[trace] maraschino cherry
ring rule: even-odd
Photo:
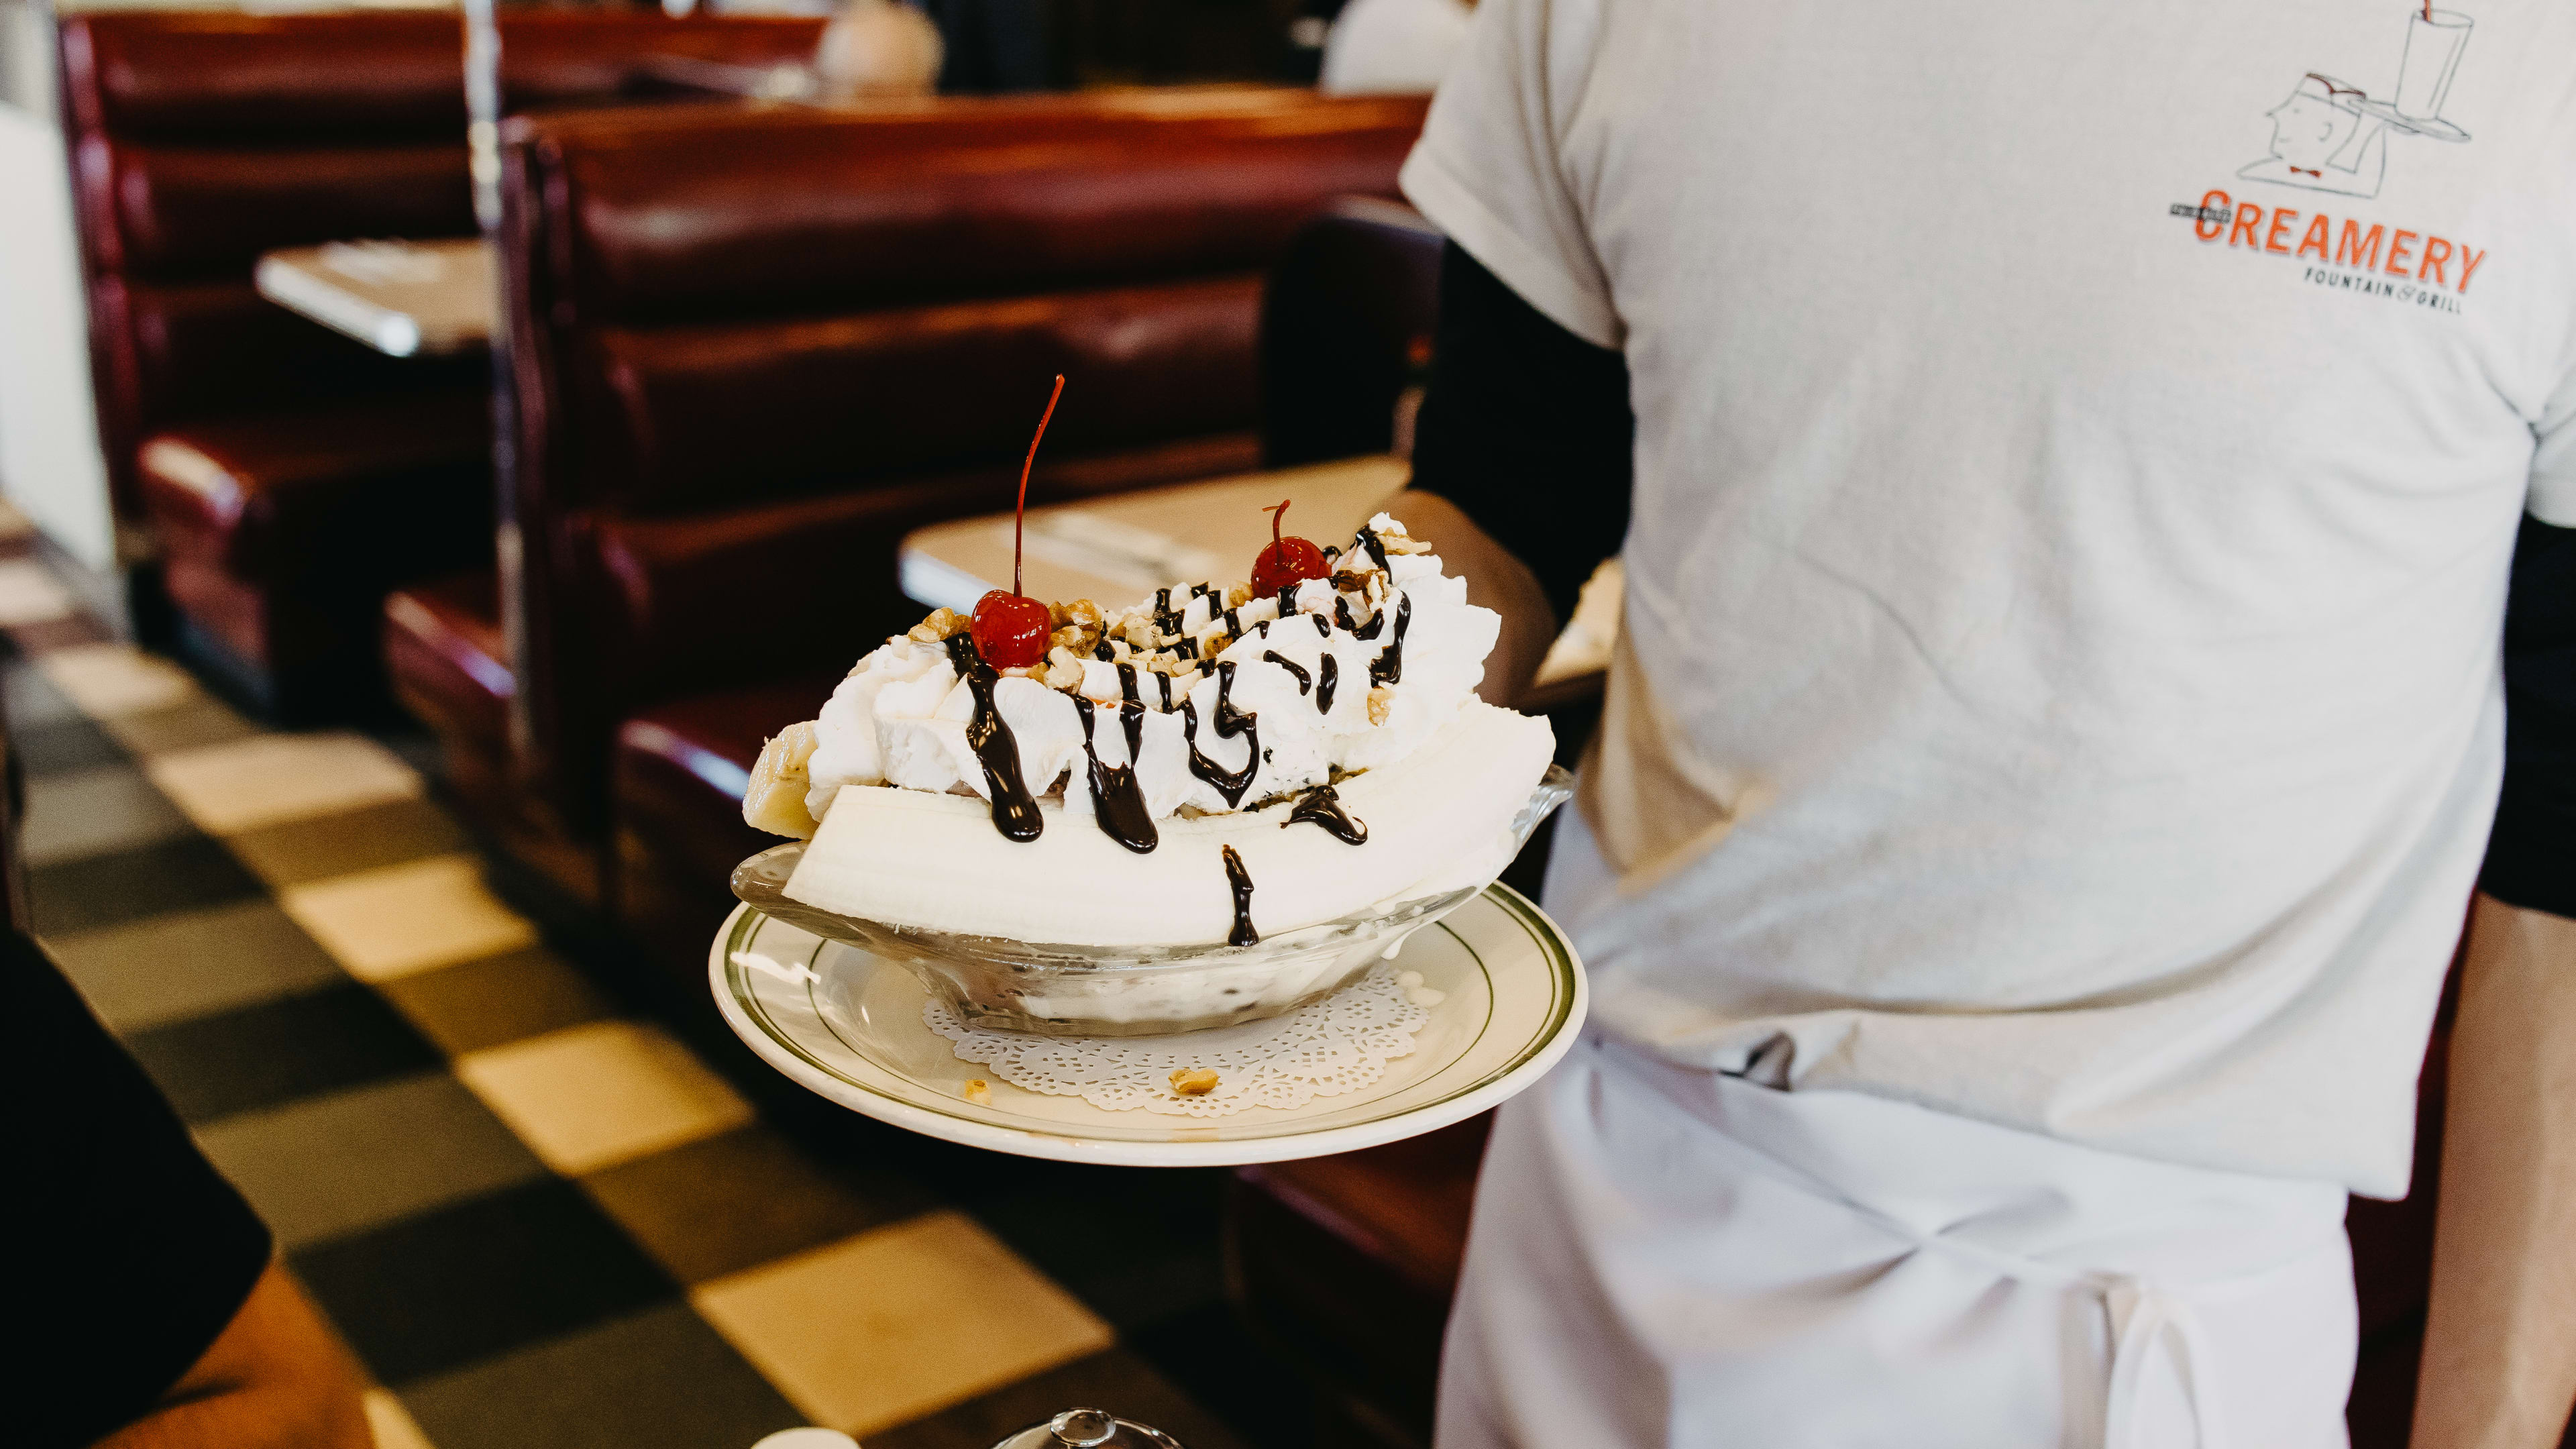
[[[1257,554],[1251,573],[1251,583],[1257,596],[1271,595],[1302,581],[1330,577],[1331,569],[1321,549],[1309,540],[1295,536],[1281,537],[1280,528],[1289,500],[1264,511],[1273,514],[1274,540]]]
[[[1056,375],[1052,393],[1032,441],[1020,481],[1014,531],[1014,576],[1012,590],[992,589],[978,601],[972,614],[971,634],[979,654],[988,665],[997,669],[1032,667],[1044,662],[1053,625],[1048,606],[1021,593],[1021,545],[1028,482],[1037,448],[1064,387],[1064,376]]]

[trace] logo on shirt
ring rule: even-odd
[[[2377,197],[2386,173],[2391,135],[2457,144],[2470,140],[2468,133],[2440,115],[2475,22],[2461,12],[2437,9],[2429,1],[2410,14],[2394,92],[2384,100],[2340,79],[2311,71],[2301,78],[2287,99],[2267,113],[2274,125],[2270,153],[2238,171],[2244,179],[2365,198]]]
[[[2341,79],[2311,70],[2300,78],[2286,99],[2266,113],[2273,126],[2269,153],[2236,173],[2246,181],[2367,200],[2379,197],[2394,136],[2401,152],[2414,140],[2460,145],[2470,134],[2441,114],[2474,26],[2472,17],[2425,2],[2409,11],[2394,89],[2383,99]],[[2486,252],[2435,232],[2265,202],[2292,199],[2259,192],[2260,200],[2241,200],[2215,187],[2197,203],[2174,203],[2169,213],[2189,219],[2199,240],[2302,261],[2302,280],[2312,285],[2455,313]]]

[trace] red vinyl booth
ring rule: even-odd
[[[130,555],[158,558],[142,604],[166,592],[184,649],[237,692],[288,713],[326,711],[365,694],[374,671],[377,602],[388,586],[489,557],[491,504],[486,367],[480,359],[387,358],[257,296],[252,266],[264,250],[343,239],[456,237],[475,231],[467,174],[460,21],[452,11],[263,16],[210,12],[83,13],[61,21],[62,103],[82,246],[101,444]],[[811,54],[819,23],[776,19],[667,20],[655,14],[540,13],[505,20],[505,102],[515,110],[593,104],[665,89],[656,69],[671,58],[765,65]]]
[[[582,897],[606,898],[610,783],[621,723],[640,716],[614,769],[634,783],[619,857],[635,889],[616,905],[639,938],[684,939],[656,924],[664,880],[687,881],[700,911],[739,855],[741,771],[764,732],[812,714],[836,677],[876,640],[918,618],[896,585],[897,542],[921,523],[1005,507],[1051,374],[1069,379],[1031,494],[1056,499],[1207,477],[1258,463],[1255,340],[1263,274],[1303,221],[1345,192],[1388,194],[1425,110],[1421,98],[1322,99],[1307,91],[1258,87],[937,101],[845,112],[793,109],[677,119],[668,110],[522,118],[505,143],[506,280],[522,427],[510,544],[500,578],[404,590],[387,601],[386,648],[399,699],[440,734],[458,790],[514,850]]]

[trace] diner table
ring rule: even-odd
[[[1062,601],[1084,598],[1118,608],[1164,585],[1248,578],[1255,555],[1271,538],[1270,506],[1291,499],[1283,532],[1326,544],[1344,543],[1409,477],[1409,463],[1382,455],[1156,488],[1027,510],[1022,591],[1035,598]],[[970,612],[986,591],[1012,583],[1013,516],[1002,512],[930,525],[908,534],[899,549],[900,579],[905,595],[928,607]],[[1616,639],[1620,587],[1615,559],[1596,576],[1541,667],[1529,707],[1539,708],[1597,687]]]
[[[446,355],[483,350],[496,330],[499,301],[491,247],[479,237],[422,241],[356,240],[272,251],[261,256],[254,271],[255,288],[266,298],[390,356]]]

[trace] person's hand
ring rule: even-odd
[[[1431,544],[1450,573],[1465,579],[1469,603],[1496,611],[1501,617],[1501,631],[1477,693],[1487,703],[1511,707],[1526,695],[1561,626],[1533,572],[1517,557],[1495,542],[1448,498],[1427,492],[1405,491],[1387,500],[1382,509],[1404,523],[1409,534]]]

